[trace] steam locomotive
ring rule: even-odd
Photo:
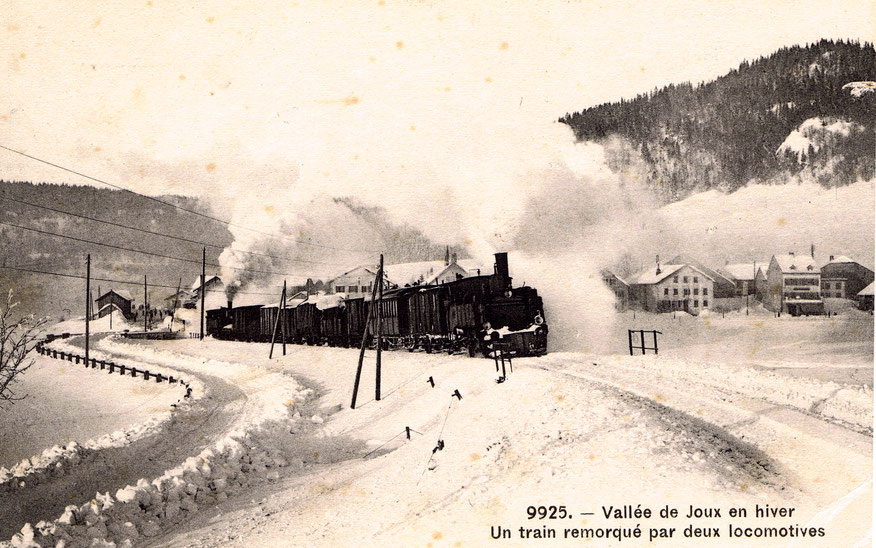
[[[547,352],[547,327],[542,300],[536,289],[526,286],[514,288],[509,273],[507,253],[496,253],[493,274],[459,278],[454,281],[432,285],[416,285],[386,289],[378,301],[383,348],[448,352],[467,351],[471,357],[480,352],[487,356],[491,348],[501,346],[505,352],[517,356],[540,356]],[[284,335],[287,342],[299,344],[359,347],[368,324],[366,343],[373,347],[377,320],[369,315],[372,303],[363,297],[326,299],[308,296],[305,300],[295,299],[283,310],[277,305],[257,305],[233,307],[229,300],[228,307],[206,311],[206,333],[216,338],[246,341],[270,341],[276,329],[277,341]]]

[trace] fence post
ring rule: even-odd
[[[659,354],[658,353],[657,333],[657,331],[655,330],[653,331],[654,347],[655,355]]]
[[[629,350],[629,352],[632,357],[633,353],[633,349],[632,334],[633,331],[628,329]]]

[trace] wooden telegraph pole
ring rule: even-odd
[[[384,258],[382,253],[380,256],[380,264],[378,274],[378,297],[377,320],[376,372],[375,398],[378,402],[381,398],[381,367],[382,345],[382,313],[380,305],[383,295],[383,278]]]
[[[381,253],[380,260],[380,267],[375,277],[375,283],[372,289],[371,299],[371,303],[363,332],[363,335],[358,362],[357,370],[354,383],[354,388],[351,405],[351,409],[355,409],[367,340],[369,334],[372,318],[376,318],[378,333],[382,334],[382,330],[380,326],[380,318],[379,301],[377,300],[378,288],[382,298],[383,262],[383,256]],[[376,393],[379,399],[380,370],[378,364],[377,375],[377,386]],[[378,340],[378,356],[380,356],[380,348],[382,341]]]
[[[85,354],[86,366],[89,362],[90,352],[90,325],[91,301],[90,284],[90,254],[87,255],[86,274],[86,296],[85,319]]]
[[[173,330],[173,325],[175,318],[175,312],[177,308],[178,304],[178,300],[179,294],[181,290],[181,285],[182,277],[180,277],[178,285],[178,289],[175,295],[175,299],[173,309],[171,313],[171,318],[169,327],[169,331],[172,332]]]
[[[278,316],[281,320],[282,346],[282,351],[284,357],[286,354],[286,323],[283,319],[286,307],[286,301],[287,295],[286,280],[284,280],[283,290],[281,302],[281,305],[278,309]]]
[[[144,273],[144,333],[148,331],[148,323],[147,325],[148,317],[148,307],[147,284],[147,278]]]
[[[269,352],[269,359],[272,358],[273,351],[279,326],[281,325],[281,316],[285,307],[286,289],[285,280],[284,285],[281,295],[280,303],[278,303],[278,309],[277,314],[272,332],[271,345]],[[283,353],[285,356],[285,326],[283,326]]]
[[[206,247],[203,248],[202,263],[201,286],[201,305],[200,328],[200,333],[199,340],[204,340],[205,322],[205,294],[206,290],[205,286],[206,276]]]

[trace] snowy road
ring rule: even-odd
[[[98,492],[113,492],[144,477],[157,477],[168,467],[168,463],[177,463],[194,454],[223,435],[241,412],[246,396],[240,389],[217,377],[199,373],[198,376],[207,387],[208,395],[191,406],[177,412],[162,431],[122,447],[110,448],[92,453],[61,477],[17,490],[0,497],[0,538],[9,538],[25,524],[57,518],[68,504],[88,501]],[[98,347],[104,337],[99,335],[95,339]],[[82,342],[73,338],[72,343],[77,345]]]

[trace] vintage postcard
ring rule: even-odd
[[[863,547],[872,545],[876,67],[873,3],[855,0],[829,5],[811,0],[758,2],[406,1],[211,3],[153,0],[36,3],[3,0],[0,108],[0,547],[517,546]]]

